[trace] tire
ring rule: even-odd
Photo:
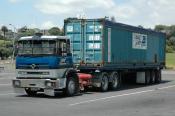
[[[161,79],[162,81],[161,76],[161,70],[157,70],[156,73],[155,83],[159,84],[160,82],[161,84]]]
[[[120,75],[116,72],[113,72],[110,76],[111,83],[110,81],[109,86],[109,88],[112,90],[116,90],[120,87],[121,83]]]
[[[149,71],[144,72],[146,73],[145,78],[145,85],[147,85],[151,84],[151,72]]]
[[[155,84],[156,79],[156,75],[154,70],[152,70],[151,73],[151,84]]]
[[[29,88],[25,89],[25,91],[26,92],[28,96],[36,96],[37,92],[38,91],[33,91]]]
[[[66,88],[64,92],[66,95],[67,96],[73,96],[78,93],[79,89],[79,85],[77,80],[75,79],[77,78],[69,77],[67,80],[66,84]]]
[[[104,92],[108,91],[108,87],[109,83],[108,78],[108,74],[103,72],[104,73],[101,73],[100,77],[101,75],[101,85],[100,89],[103,93]]]

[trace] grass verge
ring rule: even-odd
[[[167,53],[166,56],[166,66],[167,68],[171,68],[175,69],[175,53]]]

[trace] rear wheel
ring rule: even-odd
[[[155,84],[156,77],[155,72],[155,70],[152,70],[151,73],[151,84]]]
[[[160,83],[161,81],[161,70],[157,70],[156,73],[155,83]]]
[[[119,74],[117,72],[113,72],[110,76],[111,83],[110,81],[109,86],[111,90],[115,90],[119,88],[121,84],[121,80]]]
[[[108,82],[109,84],[108,78],[108,74],[103,72],[104,73],[101,73],[100,77],[101,75],[101,87],[100,88],[102,92],[104,92],[108,90]]]
[[[146,71],[145,75],[146,73],[145,78],[145,85],[149,85],[151,82],[151,72],[150,71]]]
[[[33,91],[29,88],[26,88],[25,90],[28,96],[36,96],[37,92],[38,91]]]

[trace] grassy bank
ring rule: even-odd
[[[166,66],[169,68],[174,68],[175,70],[175,53],[167,53],[166,56]]]

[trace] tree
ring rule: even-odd
[[[8,32],[8,28],[6,26],[3,26],[2,25],[1,30],[3,33],[4,38],[5,40],[6,32]]]
[[[22,37],[23,36],[31,36],[35,34],[35,29],[30,29],[26,27],[28,26],[25,26],[19,29],[18,30],[18,38]]]
[[[156,31],[160,31],[159,32],[167,29],[167,26],[163,25],[156,25],[154,30]]]
[[[175,52],[175,36],[173,36],[169,39],[169,43],[170,42],[173,49]]]
[[[175,25],[173,25],[169,27],[169,30],[171,30],[170,33],[170,35],[175,37]]]
[[[2,37],[4,36],[0,35],[0,40],[4,38]]]
[[[22,27],[19,29],[18,30],[19,33],[23,33],[27,31],[27,26],[23,26],[25,27]]]
[[[61,30],[57,27],[53,27],[47,31],[50,33],[48,34],[53,35],[61,35],[62,34]]]
[[[139,28],[145,28],[141,25],[138,25]]]
[[[175,51],[175,25],[170,26],[162,25],[159,25],[155,26],[155,31],[163,32],[166,33],[166,46],[167,44],[166,50],[167,52],[171,52]]]
[[[0,41],[0,56],[2,59],[5,59],[12,55],[13,52],[13,42],[12,41],[7,41],[7,40]],[[4,41],[4,42],[3,42]]]

